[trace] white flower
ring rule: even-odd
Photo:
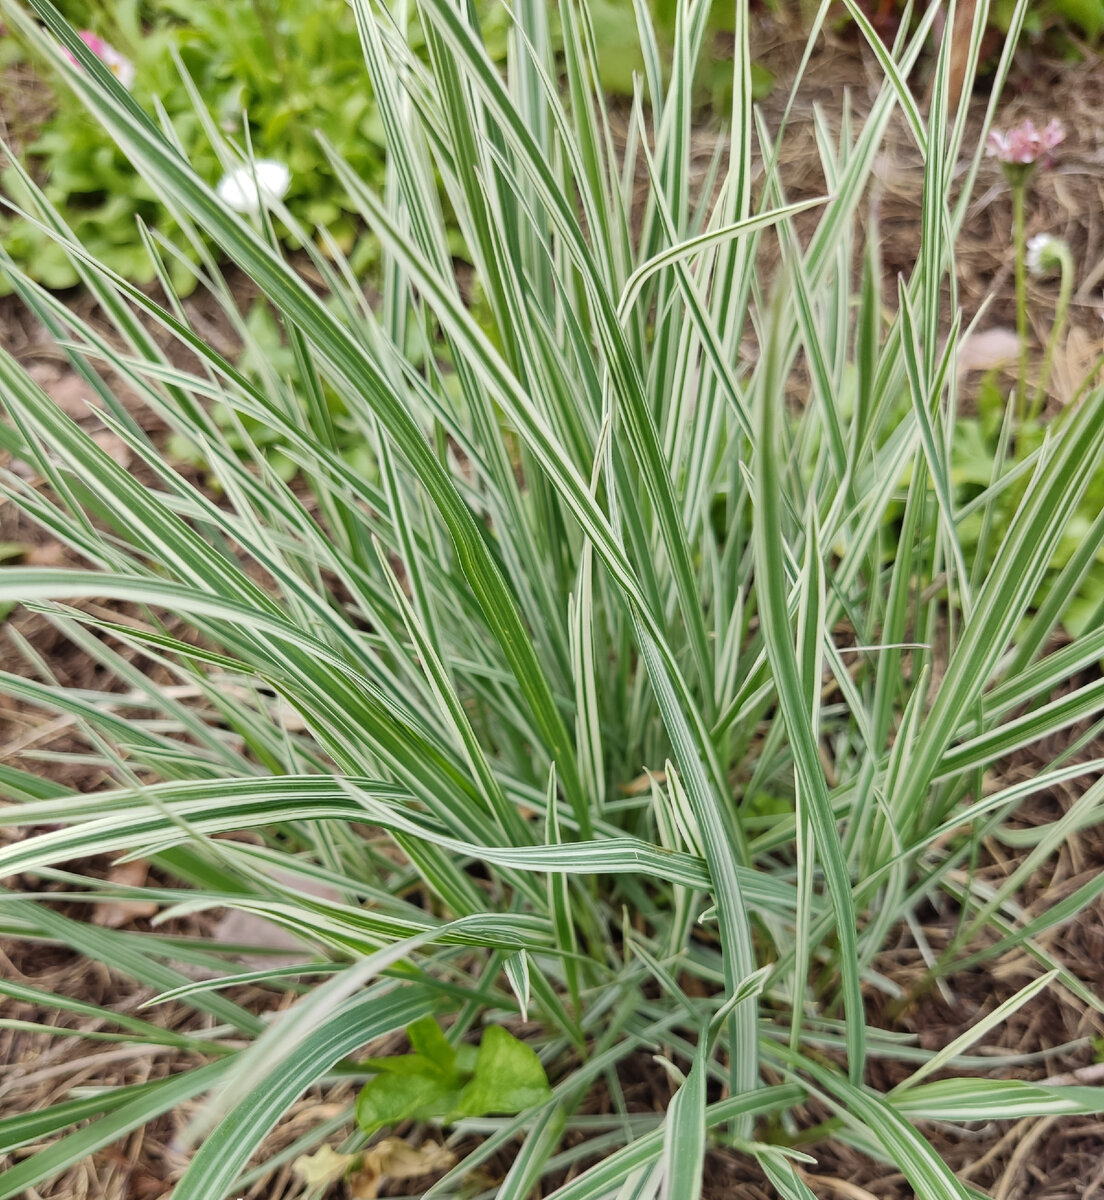
[[[1026,249],[1025,262],[1030,273],[1038,277],[1063,267],[1063,258],[1068,256],[1068,249],[1063,241],[1046,233],[1041,233],[1029,239]]]
[[[287,165],[277,160],[263,159],[233,169],[225,174],[218,184],[216,190],[218,197],[235,212],[251,215],[258,215],[263,207],[270,208],[285,196],[290,184],[290,172]]]
[[[1043,233],[1034,236],[1028,240],[1025,259],[1027,268],[1031,274],[1038,275],[1042,273],[1043,263],[1043,256],[1049,245],[1051,239],[1049,234]]]

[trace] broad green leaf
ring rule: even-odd
[[[379,1075],[364,1086],[358,1095],[356,1109],[357,1124],[367,1136],[380,1129],[409,1119],[426,1120],[445,1117],[455,1109],[461,1094],[453,1077],[439,1072],[393,1073],[389,1071]]]
[[[435,1018],[431,1016],[426,1016],[408,1026],[407,1033],[415,1053],[431,1061],[441,1072],[448,1074],[453,1071],[456,1060],[456,1051],[447,1040]]]
[[[492,1113],[513,1113],[543,1103],[552,1097],[544,1068],[535,1051],[499,1025],[489,1025],[481,1040],[473,1077],[463,1090],[458,1101],[457,1113],[474,1116]]]

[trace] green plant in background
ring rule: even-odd
[[[1057,271],[1059,275],[1059,293],[1050,331],[1047,337],[1040,374],[1028,412],[1028,420],[1037,420],[1045,405],[1052,373],[1055,353],[1065,334],[1074,281],[1074,265],[1069,246],[1062,240],[1047,234],[1039,234],[1028,241],[1026,249],[1026,265],[1030,274],[1043,277]]]
[[[1046,438],[1060,426],[1064,413],[1049,428],[1041,419],[1048,397],[1055,353],[1065,334],[1074,281],[1074,266],[1068,245],[1047,233],[1026,239],[1026,207],[1035,171],[1050,164],[1051,154],[1065,137],[1060,123],[1053,119],[1041,131],[1029,120],[1008,131],[990,131],[987,152],[998,160],[1012,193],[1018,356],[1015,393],[1006,400],[997,373],[990,373],[979,389],[975,414],[957,418],[951,467],[962,515],[959,527],[964,546],[975,560],[975,578],[980,578],[1025,492],[1024,463],[1043,451]],[[1104,554],[1100,553],[1093,536],[1104,499],[1104,474],[1096,472],[1052,560],[1035,605],[1058,612],[1065,632],[1076,637],[1104,619]],[[1059,274],[1059,292],[1036,381],[1031,383],[1027,275],[1043,276],[1054,272]],[[1003,474],[1007,480],[995,505],[982,510],[977,502]],[[1099,370],[1099,361],[1085,382],[1086,387]]]
[[[993,0],[986,7],[990,29],[1005,36],[1022,19],[1021,31],[1035,39],[1053,34],[1059,46],[1063,44],[1070,50],[1070,36],[1079,41],[1083,39],[1095,45],[1104,33],[1104,0],[1031,0],[1022,18],[1016,0]],[[910,11],[910,7],[900,0],[872,0],[865,6],[868,10],[875,7],[878,15],[884,18],[894,12]]]
[[[355,204],[337,180],[316,136],[321,133],[359,179],[377,185],[382,178],[383,135],[371,89],[364,87],[354,17],[346,0],[234,0],[208,5],[189,0],[152,0],[106,5],[73,0],[61,9],[76,26],[91,24],[133,71],[132,90],[147,110],[155,104],[196,171],[210,183],[235,164],[232,152],[215,155],[208,126],[212,121],[224,135],[240,144],[246,131],[257,158],[272,157],[289,168],[288,208],[307,229],[322,228],[361,273],[375,258],[376,242],[362,233]],[[139,221],[162,238],[179,242],[175,217],[97,123],[65,90],[59,91],[55,111],[27,149],[49,202],[59,207],[81,243],[103,263],[133,282],[152,282],[157,269],[135,229]],[[605,90],[631,97],[634,73],[645,70],[631,0],[597,0],[593,15],[600,75]],[[0,233],[10,254],[33,278],[51,288],[71,287],[79,278],[68,257],[35,222],[0,218]],[[694,99],[724,108],[730,104],[731,67],[723,55],[703,66]],[[485,47],[496,62],[505,56],[505,7],[485,1],[479,7]],[[674,37],[675,4],[667,1],[656,10],[654,36],[666,47]],[[23,208],[30,198],[16,170],[0,172],[0,186]],[[186,290],[193,276],[188,267],[170,256],[167,263],[176,290]],[[711,38],[732,28],[716,3],[709,25]],[[753,85],[757,96],[771,87],[771,73],[753,64]],[[412,46],[421,50],[415,25]],[[9,59],[17,46],[9,37]],[[549,36],[558,43],[558,27]]]
[[[10,283],[53,334],[141,470],[124,470],[2,353],[0,439],[45,485],[5,473],[5,496],[79,556],[81,568],[3,567],[0,600],[34,606],[121,685],[107,693],[57,686],[26,645],[27,670],[0,673],[5,692],[70,719],[109,785],[81,796],[17,766],[0,765],[1,820],[26,835],[0,847],[3,935],[62,944],[197,1012],[187,1032],[83,1003],[119,1041],[181,1049],[191,1069],[22,1111],[18,1083],[0,1120],[0,1199],[20,1195],[165,1112],[210,1094],[173,1200],[240,1196],[274,1166],[318,1152],[311,1178],[338,1179],[389,1121],[446,1121],[458,1161],[435,1187],[442,1196],[482,1187],[479,1171],[502,1151],[510,1163],[498,1200],[700,1197],[707,1145],[728,1144],[751,1156],[784,1200],[808,1200],[801,1112],[814,1099],[833,1114],[821,1132],[901,1171],[921,1200],[970,1197],[923,1133],[928,1124],[1104,1110],[1104,1089],[1034,1085],[1012,1074],[1027,1058],[987,1054],[990,1031],[1053,982],[1102,1009],[1043,937],[1104,892],[1104,878],[1028,915],[1016,901],[1024,880],[1103,811],[1102,761],[1060,752],[1031,776],[987,788],[1006,754],[1089,722],[1075,749],[1099,736],[1104,686],[1081,673],[1104,655],[1104,627],[1053,650],[1060,612],[1034,600],[1097,473],[1104,441],[1104,389],[1088,389],[1045,444],[959,505],[953,480],[957,397],[954,247],[985,146],[965,146],[966,111],[947,119],[948,43],[926,118],[908,86],[939,6],[890,53],[855,3],[848,4],[886,72],[866,120],[817,137],[831,196],[790,205],[779,165],[786,135],[753,110],[747,3],[737,4],[729,143],[706,193],[690,186],[695,69],[707,43],[709,5],[679,4],[669,73],[646,20],[638,28],[645,69],[623,143],[615,141],[588,7],[565,0],[559,55],[544,3],[516,5],[501,67],[467,4],[352,4],[388,166],[380,192],[323,139],[326,161],[380,247],[378,303],[370,303],[340,244],[323,251],[279,197],[238,214],[45,0],[32,0],[46,34],[11,0],[2,10],[47,55],[178,223],[204,287],[246,347],[245,371],[192,329],[154,242],[164,307],[90,257],[28,174],[20,180],[103,316],[89,324],[2,255]],[[278,923],[311,947],[308,963],[247,969],[217,940],[99,928],[58,909],[136,892],[166,917],[225,907]],[[931,1050],[870,1015],[875,993],[902,1009],[921,991],[1012,949],[1038,974],[953,1042]],[[902,113],[924,158],[923,247],[888,305],[866,197],[888,123]],[[272,1161],[249,1166],[267,1134],[308,1089],[339,1078],[361,1086],[360,1112],[328,1113]],[[221,493],[217,502],[166,460],[104,379],[110,377],[201,452]],[[666,1113],[628,1113],[621,1082],[636,1055],[663,1062],[676,1090]],[[73,859],[123,853],[151,861],[151,883],[131,890],[72,871]],[[1025,830],[1009,819],[1027,796],[1071,781],[1082,789],[1068,813]],[[1022,490],[992,555],[972,552],[962,528],[976,513],[990,529],[1013,488]],[[244,315],[208,246],[216,246],[264,299],[267,321]],[[881,955],[909,940],[927,974],[906,994]],[[264,1021],[227,991],[245,979],[288,999]],[[1000,843],[1023,855],[999,884],[975,871],[985,847]],[[1076,590],[1104,541],[1098,521],[1061,573]],[[2,980],[0,992],[52,1009],[74,1002]],[[310,255],[310,283],[284,258],[281,228]],[[365,1046],[406,1029],[412,1053],[384,1057]],[[278,449],[300,472],[289,488],[263,450]],[[137,606],[142,620],[111,620],[102,599]],[[146,322],[175,339],[185,366],[161,351]],[[461,289],[453,256],[458,238],[475,280]],[[889,1092],[872,1085],[875,1059],[902,1081]],[[609,1096],[609,1117],[583,1108],[596,1087]],[[367,465],[351,468],[340,448],[355,436]],[[1008,72],[1022,4],[996,78]],[[20,891],[25,871],[55,890]],[[272,367],[272,327],[289,358]],[[930,912],[950,916],[935,944]]]
[[[1024,25],[1030,33],[1043,34],[1057,23],[1063,23],[1076,34],[1082,36],[1096,44],[1104,33],[1104,0],[1035,0],[1029,5]],[[1013,0],[996,0],[992,6],[993,20],[998,29],[1007,30],[1014,17],[1016,5]]]
[[[135,0],[109,5],[70,0],[60,8],[76,26],[92,26],[134,65],[136,95],[147,108],[156,102],[197,172],[213,182],[229,164],[216,158],[204,128],[204,117],[240,141],[245,113],[253,150],[285,161],[291,171],[290,211],[309,229],[323,226],[362,271],[375,258],[375,241],[360,236],[356,206],[337,183],[313,133],[320,131],[364,181],[379,183],[383,161],[381,131],[372,94],[361,86],[353,18],[346,0],[235,0],[201,5],[191,0]],[[156,270],[134,229],[138,221],[173,240],[178,232],[172,215],[97,124],[63,89],[55,111],[27,149],[49,200],[61,208],[79,240],[103,262],[133,282],[152,282]],[[606,92],[632,97],[634,75],[659,65],[646,62],[631,0],[592,0],[592,18],[600,78]],[[32,222],[0,218],[0,231],[13,258],[36,279],[54,289],[75,285],[78,277],[66,255]],[[1027,20],[1038,30],[1057,18],[1095,40],[1104,28],[1102,0],[1050,0],[1029,6]],[[730,106],[731,69],[724,48],[704,55],[696,79],[695,101],[722,112]],[[668,48],[675,38],[677,0],[664,0],[641,12],[657,48]],[[496,62],[505,54],[504,8],[497,3],[479,6],[485,43]],[[706,24],[710,47],[732,33],[731,6],[713,2]],[[23,208],[29,203],[17,171],[0,171],[0,187]],[[773,86],[773,77],[761,63],[752,63],[752,93],[758,98]],[[1014,6],[1009,1],[991,6],[993,23],[1005,32]],[[191,271],[169,258],[175,288],[187,289]],[[11,63],[19,48],[11,37],[0,43],[0,66]],[[194,84],[194,93],[182,81],[177,60],[182,59]],[[553,25],[549,36],[558,43],[559,30]]]
[[[1030,410],[1027,402],[1028,372],[1027,247],[1025,210],[1029,186],[1037,170],[1050,164],[1051,152],[1064,140],[1064,131],[1059,121],[1052,119],[1042,131],[1037,129],[1032,121],[1028,120],[1006,132],[992,129],[988,139],[988,151],[1000,163],[1012,194],[1013,210],[1013,239],[1015,255],[1016,317],[1019,343],[1019,357],[1016,392],[1016,416],[1021,424],[1037,415]]]
[[[963,546],[975,564],[975,573],[979,578],[990,562],[1024,495],[1027,479],[1024,463],[1043,452],[1048,437],[1061,427],[1064,415],[1049,424],[1036,419],[1012,424],[1008,396],[995,375],[984,380],[979,388],[975,414],[957,419],[952,457],[952,472],[961,514],[959,528]],[[1104,509],[1104,472],[1093,473],[1084,495],[1054,553],[1031,611],[1037,613],[1045,609],[1058,612],[1063,632],[1076,639],[1104,623],[1104,550],[1096,540]],[[984,502],[987,492],[1002,473],[1007,479],[991,506]]]
[[[247,113],[250,142],[258,157],[276,157],[290,168],[289,208],[308,228],[323,227],[361,269],[374,252],[371,239],[359,239],[355,207],[337,184],[316,137],[320,131],[361,178],[379,180],[383,161],[382,134],[369,89],[365,88],[353,17],[346,0],[229,0],[225,3],[197,4],[187,0],[159,0],[140,9],[133,4],[79,12],[134,64],[133,95],[148,109],[155,103],[171,125],[174,138],[198,174],[213,184],[232,163],[216,157],[206,125],[209,121],[240,142]],[[145,283],[155,278],[155,265],[135,229],[138,220],[170,240],[178,235],[174,216],[92,116],[62,92],[56,110],[28,151],[43,178],[46,197],[63,210],[75,235],[100,261],[130,280]],[[70,261],[46,232],[26,220],[0,226],[7,251],[38,280],[53,288],[72,286],[79,278]],[[11,166],[1,176],[4,190],[25,206],[29,197]],[[192,274],[169,258],[176,287],[185,288]],[[184,64],[190,82],[183,79],[177,62]]]

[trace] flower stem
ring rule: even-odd
[[[1015,282],[1017,334],[1019,345],[1019,356],[1016,395],[1016,410],[1018,423],[1022,425],[1026,417],[1026,380],[1028,353],[1028,324],[1027,301],[1025,206],[1026,181],[1019,181],[1012,185],[1015,262]]]
[[[1073,288],[1073,265],[1067,250],[1062,256],[1061,265],[1060,290],[1053,323],[1045,350],[1041,373],[1035,394],[1027,414],[1027,419],[1032,422],[1038,418],[1044,407],[1056,348],[1066,324]]]

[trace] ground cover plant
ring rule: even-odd
[[[1043,943],[1104,890],[1095,878],[1028,916],[1016,890],[1075,831],[1100,820],[1100,761],[1077,754],[1100,733],[1102,629],[1056,640],[1062,607],[1100,551],[1104,521],[1096,520],[1041,602],[1038,591],[1101,463],[1104,391],[1091,385],[1015,456],[1017,396],[1008,396],[990,480],[963,502],[951,474],[959,391],[954,246],[985,149],[947,102],[950,44],[944,42],[928,111],[909,85],[938,4],[888,48],[852,8],[885,73],[866,117],[817,123],[825,196],[790,204],[778,165],[786,124],[770,129],[752,106],[747,4],[737,5],[730,130],[704,180],[689,170],[692,97],[709,5],[681,4],[666,72],[644,7],[636,14],[645,70],[626,126],[615,129],[599,80],[588,8],[566,0],[558,54],[542,3],[517,5],[502,72],[468,7],[436,0],[393,11],[357,0],[353,11],[389,157],[383,192],[373,191],[323,139],[332,168],[380,245],[381,294],[370,299],[336,243],[313,255],[309,279],[286,259],[273,224],[298,225],[278,195],[236,214],[49,3],[2,9],[42,49],[174,216],[189,253],[152,234],[143,242],[166,296],[154,301],[88,253],[27,175],[28,212],[62,247],[107,320],[84,321],[0,252],[9,281],[54,335],[133,465],[122,466],[2,353],[3,447],[33,471],[5,472],[5,497],[67,545],[82,567],[0,569],[0,601],[35,606],[99,663],[113,690],[59,688],[30,648],[0,682],[7,693],[72,719],[112,786],[81,796],[16,767],[0,766],[4,794],[0,934],[46,946],[63,945],[195,1008],[200,1024],[186,1033],[4,979],[0,993],[64,1011],[92,1011],[120,1044],[183,1047],[203,1065],[143,1084],[70,1093],[46,1109],[0,1116],[0,1197],[18,1196],[166,1112],[205,1096],[175,1200],[241,1195],[274,1164],[252,1160],[265,1135],[308,1088],[353,1078],[360,1101],[311,1125],[286,1153],[312,1197],[396,1156],[386,1137],[412,1120],[435,1127],[433,1196],[698,1197],[709,1142],[741,1149],[786,1200],[811,1195],[801,1170],[827,1137],[891,1165],[922,1198],[972,1196],[931,1148],[930,1125],[1104,1110],[1101,1088],[1036,1084],[997,1069],[977,1045],[1045,987],[1062,987],[1099,1013],[1102,1004]],[[290,929],[315,951],[307,964],[243,967],[236,948],[194,935],[99,928],[79,916],[99,900],[152,902],[164,921],[233,908]],[[922,247],[895,296],[883,292],[872,182],[889,121],[904,120],[925,159]],[[1015,947],[1034,975],[956,1041],[924,1048],[892,1023],[911,1001]],[[188,263],[254,352],[244,372],[189,326],[168,265]],[[201,451],[219,488],[198,490],[134,421],[138,401]],[[209,246],[247,273],[268,304],[284,353],[265,355]],[[628,1113],[621,1080],[639,1055],[659,1056],[674,1094],[664,1114]],[[990,789],[989,767],[1088,720],[1087,730],[1028,779]],[[1055,784],[1073,782],[1080,798],[1050,824],[1015,829],[1016,805]],[[73,864],[96,855],[140,857],[154,869],[143,887],[83,875]],[[928,962],[908,993],[880,969],[879,955],[905,937]],[[977,867],[993,840],[1030,851],[997,887]],[[243,979],[285,995],[267,1018],[233,999]],[[931,944],[924,914],[953,913],[949,936]],[[988,12],[977,5],[967,73],[975,69]],[[265,455],[274,442],[299,473],[287,483]],[[462,235],[470,277],[456,272],[449,229]],[[357,468],[337,449],[352,436],[366,449]],[[503,1153],[511,1165],[490,1184],[483,1168]],[[1025,4],[998,70],[995,106]],[[139,672],[117,647],[140,650],[150,672]],[[213,153],[234,151],[209,121]]]
[[[58,9],[114,62],[116,75],[147,109],[160,108],[197,174],[214,183],[229,164],[220,159],[193,107],[197,92],[221,129],[239,137],[245,128],[258,158],[275,157],[290,166],[289,210],[309,231],[322,226],[360,272],[375,264],[376,240],[365,236],[356,205],[337,179],[316,135],[320,130],[357,176],[375,186],[383,181],[384,134],[371,91],[365,87],[354,17],[346,0],[303,0],[275,4],[270,0],[236,0],[208,5],[182,0],[156,0],[124,5],[69,0]],[[83,245],[104,264],[133,282],[152,282],[155,269],[133,233],[138,220],[168,237],[178,232],[173,216],[99,123],[62,84],[46,101],[53,108],[39,128],[23,129],[14,117],[8,136],[24,143],[27,164]],[[603,0],[594,10],[603,88],[631,96],[633,75],[644,69],[630,0]],[[38,225],[2,214],[0,225],[10,255],[33,278],[51,288],[74,287],[80,276],[64,251]],[[477,5],[484,44],[491,57],[500,63],[506,52],[505,9],[494,2]],[[699,82],[697,101],[727,93],[732,71],[723,58]],[[0,67],[25,61],[27,47],[22,40],[0,29]],[[666,48],[673,36],[674,8],[664,3],[656,13],[657,38]],[[22,203],[26,198],[16,169],[0,170],[2,187]],[[194,278],[184,264],[167,263],[177,291],[187,291]],[[731,14],[714,4],[709,37],[731,25]],[[409,43],[424,54],[416,22],[409,31]],[[769,74],[753,65],[757,87],[769,86]],[[36,58],[47,70],[35,86],[48,94],[48,61]],[[555,22],[549,34],[558,43],[560,26]],[[461,239],[452,248],[463,254]]]
[[[259,158],[275,154],[293,167],[295,185],[288,202],[308,227],[323,226],[349,253],[357,249],[354,210],[330,173],[314,133],[321,128],[357,173],[377,181],[382,175],[383,150],[370,94],[360,86],[361,64],[352,16],[343,0],[278,5],[244,0],[207,6],[160,1],[154,5],[66,4],[65,13],[78,28],[88,28],[123,64],[119,77],[149,111],[160,106],[198,174],[214,183],[224,169],[194,112],[193,97],[177,66],[181,61],[216,122],[238,135],[247,124]],[[76,236],[105,264],[132,281],[150,282],[154,271],[133,232],[138,219],[168,236],[177,232],[172,214],[99,124],[62,85],[52,115],[28,141],[27,156],[50,198],[64,213]],[[36,279],[53,288],[74,286],[80,278],[66,254],[34,223],[6,220],[2,230],[11,255]],[[17,171],[8,166],[3,175],[4,190],[23,200]],[[186,288],[191,273],[170,264],[179,288]],[[14,55],[22,44],[10,33],[6,39]],[[371,244],[364,241],[358,255],[363,260]]]
[[[1070,53],[1077,53],[1085,41],[1095,45],[1104,31],[1104,5],[1098,0],[1037,0],[1029,5],[1022,26],[1022,32],[1037,36],[1051,36]],[[885,28],[901,15],[912,16],[914,7],[899,0],[869,0],[863,7],[876,27]],[[992,31],[1004,34],[1015,24],[1019,24],[1015,0],[994,0],[989,9],[989,21]]]

